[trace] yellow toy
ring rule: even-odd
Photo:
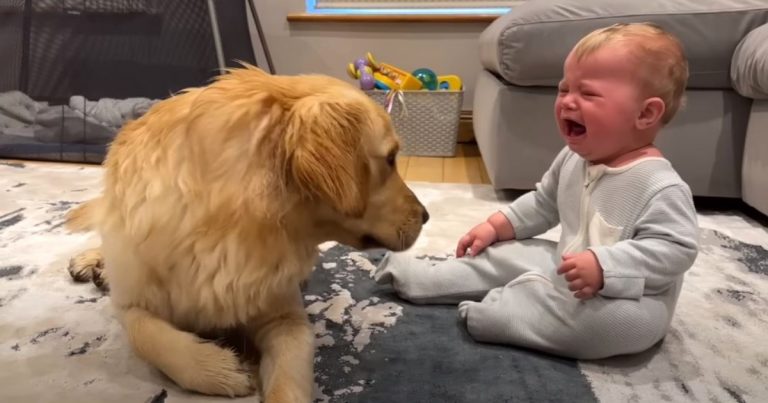
[[[427,89],[452,90],[462,90],[462,81],[458,76],[452,75],[436,76],[428,69],[417,69],[419,78],[397,67],[390,64],[377,62],[369,51],[364,58],[359,58],[353,63],[347,64],[347,73],[351,78],[359,80],[361,89],[366,90],[378,89],[383,90],[423,90]],[[431,75],[432,79],[424,82],[424,78]]]
[[[444,75],[437,77],[438,83],[438,89],[443,90],[454,90],[458,91],[463,89],[463,85],[462,81],[459,76],[453,75]]]
[[[377,62],[369,51],[366,55],[368,65],[372,67],[374,71],[374,78],[381,82],[386,87],[381,89],[422,90],[422,83],[411,74],[397,67],[390,64]],[[395,87],[392,86],[394,83]]]

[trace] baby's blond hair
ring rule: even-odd
[[[661,119],[662,124],[669,123],[684,102],[684,94],[689,73],[687,60],[682,46],[678,39],[655,24],[649,23],[619,23],[593,31],[580,40],[573,49],[573,53],[578,61],[607,45],[620,43],[625,44],[631,55],[635,58],[640,70],[644,72],[642,76],[643,82],[649,89],[650,95],[661,98],[665,104],[665,112]]]

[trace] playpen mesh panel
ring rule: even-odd
[[[49,10],[64,11],[68,9],[89,12],[116,13],[141,12],[146,12],[158,2],[157,0],[36,0],[34,3],[34,9],[38,11],[45,10]]]
[[[138,97],[163,98],[169,94],[187,86],[203,84],[214,73],[218,67],[206,1],[36,1],[30,24],[28,87],[25,92],[34,98],[60,100],[75,94],[82,95],[89,99]]]
[[[208,0],[0,0],[0,93],[0,158],[10,158],[91,162],[102,162],[106,148],[125,122],[141,116],[153,103],[185,88],[204,85],[220,72]],[[256,65],[247,24],[245,1],[214,0],[224,62],[229,66],[235,66],[234,60],[242,60]]]
[[[4,67],[0,68],[0,92],[16,89],[20,78],[23,45],[22,40],[22,32],[23,23],[22,14],[24,0],[0,0],[0,53]]]

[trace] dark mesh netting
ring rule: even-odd
[[[206,0],[0,0],[0,145],[0,158],[8,158],[100,162],[103,158],[106,147],[125,121],[139,117],[154,103],[185,87],[204,85],[219,71],[219,52],[226,66],[234,66],[239,59],[256,65],[247,24],[247,7],[244,1],[219,0],[210,2]]]

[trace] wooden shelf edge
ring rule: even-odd
[[[378,22],[387,23],[412,22],[427,23],[434,22],[457,23],[468,23],[486,22],[490,23],[500,16],[492,14],[486,15],[412,15],[408,14],[402,15],[344,15],[322,14],[298,13],[292,13],[287,15],[287,21],[292,22],[322,22],[345,23],[361,23]]]

